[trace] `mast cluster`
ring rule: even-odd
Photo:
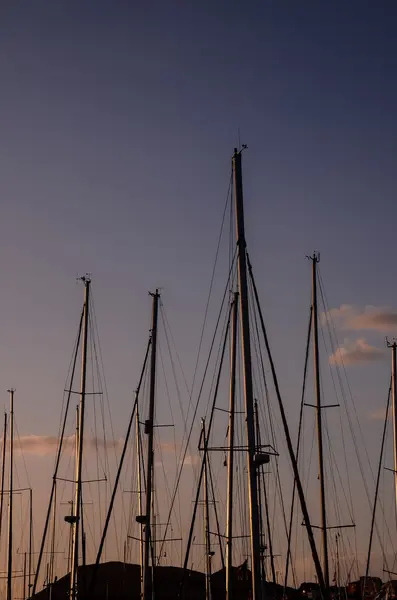
[[[313,346],[320,494],[322,562],[318,553],[294,450],[282,400],[247,249],[245,233],[242,173],[242,151],[235,148],[232,159],[238,279],[232,294],[229,317],[221,359],[222,364],[229,332],[231,343],[228,424],[228,437],[225,582],[227,600],[235,600],[233,564],[234,515],[233,508],[235,457],[236,447],[235,428],[238,352],[238,339],[240,343],[245,425],[245,443],[243,450],[246,456],[249,523],[249,553],[252,582],[252,600],[265,600],[266,592],[265,548],[270,549],[272,581],[276,584],[276,572],[273,555],[267,491],[263,475],[263,466],[269,462],[269,454],[262,449],[257,402],[254,397],[252,357],[250,308],[249,290],[253,291],[253,301],[269,359],[270,368],[295,481],[294,493],[296,488],[322,597],[327,600],[330,585],[323,438],[322,406],[320,372],[317,293],[317,265],[320,257],[315,253],[310,258],[312,262],[312,301],[311,324],[313,336]],[[150,361],[149,382],[149,402],[147,418],[141,423],[142,412],[137,403],[143,372],[139,384],[100,544],[94,567],[90,590],[92,594],[126,450],[131,428],[135,422],[136,437],[138,504],[136,520],[139,525],[140,563],[141,576],[140,583],[142,600],[151,600],[155,597],[156,553],[154,497],[154,429],[156,425],[156,381],[158,321],[160,294],[158,288],[152,296],[152,315],[150,337],[144,364]],[[81,368],[79,402],[76,412],[74,495],[70,513],[65,519],[70,525],[70,577],[69,600],[77,600],[79,593],[79,555],[82,554],[85,565],[85,541],[83,522],[82,499],[85,421],[87,386],[87,360],[90,320],[90,277],[81,277],[84,287],[84,299],[76,355],[81,341]],[[203,451],[193,521],[202,485],[204,510],[205,569],[206,599],[211,600],[212,558],[210,516],[209,506],[210,502],[211,472],[208,454],[213,412],[208,424],[202,420],[200,444]],[[2,489],[0,508],[0,537],[3,506],[5,459],[6,455],[6,433],[9,426],[10,448],[7,572],[7,600],[12,600],[13,534],[13,488],[14,390],[10,389],[10,419],[4,418]],[[29,583],[32,573],[31,553],[32,532],[30,536],[29,563],[23,569],[29,573],[28,593],[36,591],[47,531],[50,527],[51,513],[53,519],[52,557],[55,551],[56,514],[55,510],[57,473],[60,456],[60,448],[57,456],[50,501],[33,586]],[[390,346],[392,350],[392,375],[396,504],[397,500],[397,376],[396,358],[397,344],[395,340]],[[184,567],[186,571],[194,532],[191,526]],[[146,438],[146,461],[142,461],[141,424]],[[266,527],[263,518],[261,493],[262,487],[266,514]],[[54,563],[52,558],[49,580],[53,580]],[[32,520],[32,499],[30,491],[30,517]],[[61,439],[66,431],[64,422]],[[218,374],[216,393],[219,384]]]

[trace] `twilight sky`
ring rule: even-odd
[[[334,313],[346,357],[350,348],[357,360],[345,361],[371,455],[378,452],[381,423],[369,416],[384,406],[390,363],[370,347],[384,350],[384,336],[397,328],[392,310],[396,305],[395,254],[397,122],[395,114],[397,103],[397,8],[393,0],[295,1],[209,2],[46,1],[22,2],[17,0],[0,7],[0,272],[2,276],[0,374],[7,406],[7,388],[14,385],[19,434],[56,436],[65,380],[82,300],[82,287],[75,285],[76,275],[92,272],[96,311],[116,438],[123,436],[132,393],[137,383],[149,325],[150,303],[147,292],[159,285],[186,373],[192,373],[230,170],[230,158],[239,138],[249,146],[243,160],[247,235],[291,426],[295,428],[310,294],[310,267],[304,256],[315,249],[321,251],[321,270],[331,308],[351,307]],[[32,485],[44,486],[52,465],[30,455]],[[351,323],[369,305],[387,316],[368,327],[368,314]],[[359,360],[367,350],[368,361]]]

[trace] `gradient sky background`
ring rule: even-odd
[[[82,287],[75,285],[76,274],[92,273],[97,315],[116,437],[122,437],[147,338],[150,309],[147,291],[162,285],[163,298],[187,372],[192,373],[218,232],[229,179],[231,154],[239,139],[250,147],[243,157],[247,235],[287,407],[294,427],[310,294],[310,270],[304,255],[320,249],[322,272],[331,307],[343,305],[387,307],[396,306],[395,254],[397,122],[397,6],[392,0],[335,2],[299,1],[209,2],[37,1],[4,3],[0,10],[0,270],[2,274],[0,372],[7,406],[6,388],[15,385],[18,426],[21,435],[53,435],[57,433],[62,394],[82,297]],[[349,368],[349,377],[369,439],[369,452],[378,452],[380,424],[368,416],[384,404],[390,365],[387,359]],[[341,333],[340,341],[362,338],[379,349],[384,347],[383,331]],[[41,486],[48,474],[37,457],[32,460],[31,478]]]

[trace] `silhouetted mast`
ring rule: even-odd
[[[3,514],[4,483],[5,473],[6,451],[7,427],[7,413],[4,413],[4,422],[3,437],[2,460],[2,464],[1,487],[0,510],[0,540],[1,538]]]
[[[232,588],[232,557],[233,535],[233,487],[234,465],[234,435],[235,413],[236,377],[237,334],[238,300],[239,292],[235,292],[233,296],[232,322],[231,341],[231,363],[230,386],[229,413],[228,444],[228,480],[227,487],[228,491],[227,500],[226,546],[226,600],[231,600],[233,595]]]
[[[242,347],[242,357],[244,376],[244,386],[248,464],[248,483],[250,526],[252,573],[252,600],[263,600],[263,588],[261,578],[260,543],[260,528],[258,504],[257,476],[255,462],[255,442],[254,405],[252,379],[251,351],[250,336],[247,273],[247,263],[244,217],[241,157],[241,152],[235,149],[232,161],[233,169],[238,257],[238,276],[240,299],[240,316]]]
[[[396,355],[397,341],[394,339],[392,343],[387,343],[392,350],[392,413],[393,425],[394,447],[394,469],[395,484],[396,506],[397,509],[397,376]]]
[[[327,529],[326,510],[325,487],[322,429],[321,383],[320,378],[319,353],[318,330],[317,282],[317,263],[320,261],[318,256],[315,252],[311,258],[312,264],[312,298],[313,310],[312,314],[313,324],[314,356],[315,387],[316,399],[317,432],[318,440],[319,477],[320,485],[320,499],[322,540],[323,554],[323,569],[325,588],[329,589],[329,573],[328,550]]]
[[[205,421],[203,418],[202,423],[202,439],[204,446],[204,478],[203,482],[204,494],[204,530],[205,546],[206,558],[205,563],[206,567],[205,571],[206,587],[206,600],[211,600],[211,585],[212,563],[212,558],[210,534],[209,504],[208,479],[208,458],[207,447],[208,445],[206,435]]]
[[[31,590],[32,586],[31,582],[32,568],[32,563],[33,541],[33,495],[32,488],[29,488],[29,537],[28,560],[28,597],[31,598]]]
[[[153,436],[155,400],[156,374],[157,329],[159,294],[158,290],[152,295],[153,299],[152,316],[152,338],[150,380],[149,415],[145,423],[145,432],[148,436],[147,461],[146,501],[145,518],[144,560],[143,583],[143,600],[150,600],[151,595],[153,598],[152,579],[149,567],[150,557],[150,550],[152,541],[151,536],[152,488],[154,455],[153,442]],[[152,570],[154,570],[154,564],[152,564]]]
[[[50,599],[52,596],[52,588],[54,580],[54,570],[55,550],[56,528],[56,508],[57,488],[55,485],[53,508],[53,525],[51,541],[50,559],[49,568],[49,578],[48,582],[50,591]]]
[[[23,600],[27,599],[26,598],[26,568],[27,558],[27,554],[25,551],[23,554],[24,558],[23,567]]]
[[[138,516],[141,517],[142,515],[142,484],[141,461],[140,427],[139,419],[138,396],[138,392],[136,392],[136,442],[137,464],[137,476],[138,498]],[[142,597],[143,591],[143,579],[144,557],[144,544],[143,535],[142,524],[138,518],[139,528],[140,559],[140,594]]]
[[[70,583],[70,591],[69,595],[71,600],[76,600],[78,593],[77,571],[78,567],[79,537],[79,531],[81,507],[82,483],[82,466],[83,456],[84,434],[85,401],[86,391],[87,354],[88,344],[89,309],[90,291],[90,286],[91,280],[87,277],[81,277],[85,287],[84,300],[83,325],[82,358],[80,395],[79,411],[78,434],[78,453],[76,459],[77,463],[73,522],[72,523],[73,532],[72,541],[72,553]]]
[[[14,388],[9,390],[10,398],[10,450],[9,465],[10,463],[9,472],[9,500],[8,523],[8,549],[7,572],[7,594],[6,596],[7,600],[12,600],[12,576],[13,540],[13,457],[14,435]]]

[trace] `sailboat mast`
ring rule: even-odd
[[[8,390],[10,397],[10,452],[9,483],[9,500],[8,523],[8,549],[7,572],[7,589],[6,600],[12,600],[12,567],[13,549],[12,545],[13,539],[13,457],[14,435],[14,389]]]
[[[205,418],[202,421],[202,437],[204,448],[204,478],[203,482],[204,494],[204,530],[205,546],[206,558],[205,562],[206,566],[206,570],[205,574],[206,580],[206,600],[211,600],[211,574],[212,568],[211,561],[212,557],[211,552],[210,533],[209,510],[208,478],[208,463],[207,444],[205,422]]]
[[[238,300],[239,292],[235,292],[233,296],[232,318],[231,345],[231,364],[230,387],[229,412],[228,447],[228,461],[227,488],[228,492],[227,499],[227,513],[226,536],[226,600],[232,600],[232,556],[233,534],[233,487],[234,465],[234,435],[235,413],[236,377],[237,334]]]
[[[321,391],[319,357],[318,324],[317,287],[317,263],[320,261],[318,256],[315,252],[311,258],[312,262],[312,295],[313,313],[312,311],[313,325],[314,357],[315,387],[318,447],[319,470],[320,492],[321,526],[322,536],[324,582],[327,590],[329,587],[329,573],[328,548],[326,510],[325,489],[324,463],[323,452]]]
[[[0,540],[1,538],[2,527],[3,515],[3,509],[4,487],[5,469],[6,453],[6,449],[7,427],[7,413],[4,413],[4,423],[3,436],[2,459],[2,464],[1,487],[0,511]]]
[[[139,516],[142,517],[142,488],[141,465],[141,452],[140,435],[139,412],[138,404],[137,400],[138,394],[136,391],[136,442],[137,464],[137,478],[138,500],[138,504]],[[142,591],[143,578],[142,578],[144,562],[144,553],[143,536],[142,525],[140,522],[139,527],[140,558],[140,596],[142,596],[143,590]]]
[[[87,277],[81,277],[85,288],[84,295],[83,336],[82,345],[82,361],[78,427],[78,445],[76,481],[75,488],[74,513],[74,519],[72,525],[73,529],[72,546],[71,574],[70,579],[70,589],[69,596],[71,600],[77,599],[77,579],[78,557],[79,533],[79,526],[81,507],[82,473],[84,430],[85,402],[86,390],[87,355],[88,341],[89,311],[90,289],[91,280]]]
[[[396,506],[397,508],[397,359],[396,357],[397,341],[393,339],[393,343],[387,345],[392,348],[392,409],[393,428],[394,444],[394,468],[395,484]]]
[[[56,506],[57,488],[55,484],[54,496],[53,511],[53,528],[52,533],[51,546],[49,574],[49,579],[48,583],[50,587],[50,596],[52,596],[52,588],[54,577],[54,571],[55,549],[56,527]]]
[[[33,493],[32,488],[29,488],[29,537],[28,570],[28,597],[31,598],[31,589],[32,585],[31,582],[32,568],[33,536]]]
[[[255,465],[255,429],[254,425],[252,373],[249,318],[246,245],[244,219],[241,152],[235,149],[232,159],[235,203],[238,257],[238,274],[240,298],[240,319],[242,342],[242,353],[244,376],[244,387],[248,456],[248,481],[249,503],[251,550],[252,576],[252,600],[263,600],[263,588],[261,580],[260,543],[260,528],[258,504],[257,476]]]
[[[143,600],[149,600],[153,593],[151,582],[152,582],[149,566],[151,541],[151,525],[152,493],[153,467],[154,458],[153,441],[153,436],[155,400],[156,372],[157,331],[158,311],[158,306],[160,295],[157,289],[154,294],[151,294],[153,299],[152,314],[152,330],[151,334],[152,338],[150,378],[149,415],[145,423],[145,432],[148,436],[147,459],[146,505],[145,516],[144,560],[143,583]],[[154,563],[151,568],[154,569]]]
[[[26,571],[27,555],[25,551],[24,553],[23,572],[23,600],[26,600]]]

